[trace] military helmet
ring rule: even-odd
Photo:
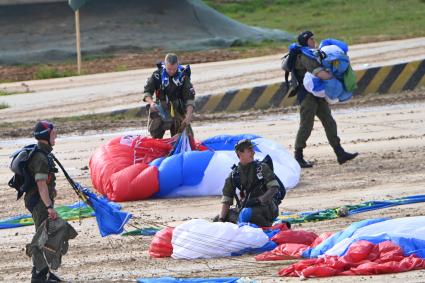
[[[50,134],[54,127],[55,126],[51,123],[47,121],[38,121],[35,126],[33,134],[36,139],[39,140],[44,140],[50,142]]]
[[[254,145],[250,139],[242,139],[238,141],[235,146],[235,151],[239,151],[241,152],[248,148],[253,148]]]

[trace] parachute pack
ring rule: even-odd
[[[303,85],[303,78],[299,76],[299,75],[295,69],[295,65],[299,54],[303,54],[308,57],[315,60],[321,60],[323,55],[319,52],[310,48],[293,43],[288,48],[289,52],[285,54],[282,58],[281,68],[285,73],[285,82],[287,87],[288,97],[295,96],[298,92],[299,88]],[[289,83],[289,74],[291,74],[291,79]]]
[[[21,198],[24,193],[28,191],[31,187],[35,186],[35,182],[34,178],[30,173],[28,169],[28,164],[29,162],[36,152],[40,152],[46,155],[36,144],[32,144],[24,147],[15,152],[10,156],[12,159],[10,166],[10,168],[14,175],[8,183],[9,186],[17,191],[17,200]]]
[[[285,71],[285,81],[287,88],[288,92],[288,96],[291,97],[297,94],[299,88],[302,83],[301,78],[300,79],[295,69],[295,64],[297,57],[301,52],[301,48],[293,48],[287,53],[282,57],[282,61],[281,66],[282,70]],[[289,76],[291,73],[291,80],[289,83]]]
[[[265,164],[273,171],[274,167],[273,165],[273,161],[269,154],[261,161],[255,160],[256,164],[257,168],[256,167],[257,177],[257,182],[253,185],[256,186],[261,186],[265,185],[261,174],[261,164]],[[279,189],[277,193],[273,196],[273,199],[277,206],[281,203],[285,196],[286,195],[286,191],[285,187],[279,178],[275,173],[273,173],[275,178],[277,181],[279,185]],[[237,166],[235,165],[234,165],[232,173],[232,183],[235,189],[241,187],[240,174],[239,170],[237,170]],[[242,207],[238,198],[236,198],[239,207]]]

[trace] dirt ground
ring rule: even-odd
[[[82,62],[82,74],[92,74],[140,69],[141,68],[152,68],[160,60],[165,57],[166,51],[159,49],[153,49],[148,52],[118,53],[114,55],[93,57],[88,58]],[[286,43],[282,43],[282,48],[254,48],[237,50],[227,49],[215,49],[203,51],[179,52],[180,60],[183,64],[189,64],[212,62],[239,59],[279,53],[283,54],[286,50]],[[0,65],[0,82],[7,82],[33,80],[37,78],[43,70],[56,71],[58,75],[65,73],[76,74],[76,63],[73,60],[62,63],[58,63],[31,65]]]
[[[334,116],[338,124],[342,144],[347,151],[357,151],[361,154],[353,161],[340,166],[326,140],[323,128],[318,120],[305,152],[307,158],[315,161],[315,168],[303,170],[300,184],[289,192],[280,207],[281,211],[303,211],[329,208],[372,200],[382,200],[411,195],[423,194],[425,169],[425,89],[419,91],[385,96],[385,101],[378,96],[355,100],[346,106],[333,108]],[[70,242],[70,248],[58,273],[71,282],[128,282],[137,278],[169,276],[180,277],[222,277],[226,276],[247,277],[262,282],[299,282],[298,278],[281,278],[276,275],[278,271],[293,261],[256,262],[252,256],[199,260],[150,259],[147,251],[152,237],[144,236],[131,237],[113,236],[101,239],[95,221],[91,218],[71,223],[79,233],[78,238]],[[196,120],[193,124],[197,139],[203,139],[220,134],[254,133],[276,141],[292,151],[298,124],[298,114],[293,111],[285,112],[276,110],[261,112],[248,112],[220,119]],[[174,226],[188,219],[213,217],[220,209],[219,196],[214,197],[136,201],[122,204],[124,209],[136,217],[131,223],[139,227],[155,226],[159,227]],[[135,133],[146,134],[146,129],[138,124],[117,123],[112,126],[104,125],[103,129],[92,129],[82,133],[71,131],[62,131],[55,147],[56,155],[76,180],[87,185],[91,185],[88,167],[90,157],[96,148],[113,137],[125,133]],[[34,227],[30,226],[0,231],[0,282],[28,282],[31,268],[30,259],[25,256],[24,247],[31,239]],[[378,217],[403,217],[425,215],[424,204],[413,204],[374,211],[334,220],[296,225],[293,229],[307,229],[319,233],[327,231],[336,232],[356,221]],[[9,162],[8,154],[23,145],[32,142],[29,138],[7,139],[0,141],[0,200],[3,204],[0,209],[0,219],[26,212],[21,201],[15,202],[15,194],[6,184],[11,175],[7,167]],[[312,282],[351,282],[356,281],[379,282],[425,282],[425,270],[378,276],[339,277],[308,280]],[[58,179],[59,196],[57,200],[58,205],[74,203],[77,199],[61,175]]]

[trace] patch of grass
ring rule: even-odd
[[[42,67],[38,68],[34,75],[35,80],[36,79],[40,79],[59,78],[63,77],[78,76],[77,72],[68,70],[64,70],[62,71],[52,67],[46,66],[40,66]]]
[[[303,30],[309,29],[313,31],[318,39],[330,37],[346,40],[349,44],[371,41],[425,36],[425,18],[424,14],[425,8],[425,0],[405,0],[401,1],[387,0],[261,0],[228,1],[211,0],[203,1],[225,15],[248,25],[280,29],[296,34]]]
[[[128,69],[128,67],[126,65],[122,64],[115,66],[115,71],[118,72],[123,71],[127,71]]]
[[[0,109],[3,109],[11,107],[7,104],[8,103],[3,102],[0,102]]]
[[[8,92],[4,90],[0,90],[0,96],[5,96],[13,94],[13,93]]]

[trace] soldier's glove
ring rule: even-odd
[[[245,207],[250,207],[259,206],[261,205],[261,201],[257,198],[251,198],[246,202]]]

